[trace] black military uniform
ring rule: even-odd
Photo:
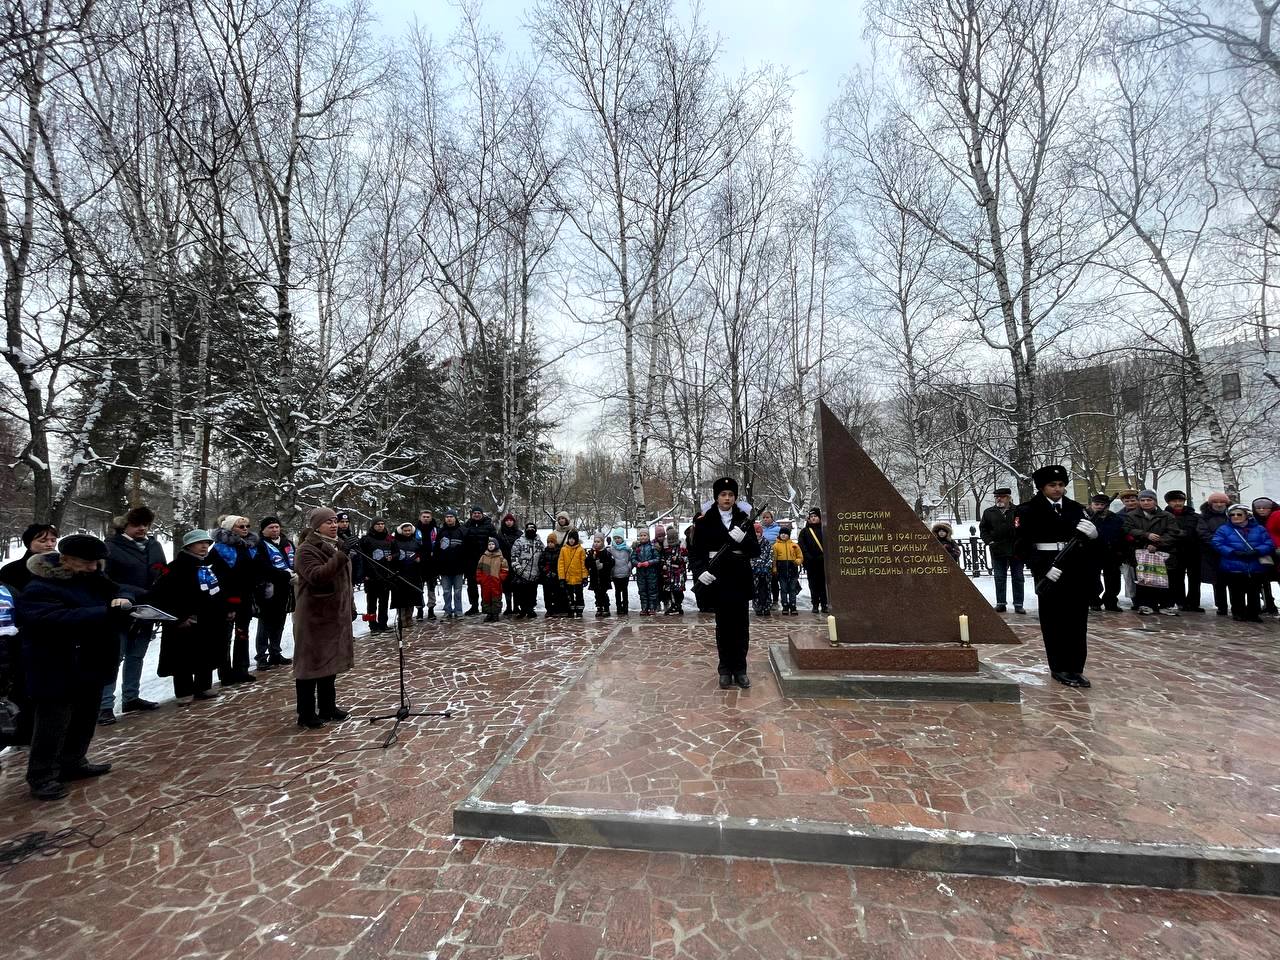
[[[1055,680],[1069,686],[1087,687],[1091,685],[1082,673],[1087,655],[1087,625],[1089,605],[1096,594],[1096,572],[1093,549],[1085,545],[1098,534],[1090,522],[1087,533],[1078,527],[1086,519],[1083,505],[1064,496],[1055,503],[1044,494],[1044,487],[1052,481],[1067,482],[1066,468],[1056,465],[1036,470],[1033,476],[1038,492],[1031,500],[1019,505],[1015,519],[1015,551],[1031,569],[1039,597],[1039,619],[1051,674]],[[1066,555],[1059,558],[1063,549],[1075,540],[1079,540]],[[1051,573],[1054,569],[1061,571],[1056,580]]]
[[[751,518],[737,502],[730,510],[728,526],[717,504],[713,503],[706,513],[695,521],[692,549],[699,551],[699,560],[704,569],[700,576],[711,575],[716,579],[710,584],[703,583],[699,593],[706,593],[714,605],[716,621],[716,638],[719,660],[717,669],[721,689],[736,684],[745,689],[751,685],[745,669],[749,639],[749,605],[753,592],[751,560],[758,556],[760,547]],[[738,497],[737,481],[726,477],[714,481],[713,494],[728,490]],[[743,532],[741,539],[735,539],[730,533],[735,528]]]

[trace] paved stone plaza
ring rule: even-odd
[[[75,787],[67,802],[40,805],[25,798],[21,752],[0,756],[0,838],[73,826],[97,832],[94,842],[21,863],[0,878],[0,927],[14,957],[319,957],[546,958],[1015,957],[1260,958],[1280,955],[1280,899],[1126,886],[1083,885],[851,866],[469,839],[454,835],[453,812],[477,791],[489,803],[688,816],[842,821],[858,828],[971,831],[1190,846],[1274,856],[1280,821],[1276,702],[1280,700],[1280,629],[1199,617],[1142,621],[1127,614],[1093,618],[1090,692],[1050,686],[1030,617],[1016,627],[1028,644],[982,652],[1014,672],[1023,685],[1022,705],[783,700],[764,667],[764,641],[808,620],[804,615],[756,629],[754,687],[748,693],[716,690],[710,618],[554,621],[421,627],[410,638],[410,685],[417,709],[453,708],[454,718],[405,725],[389,750],[378,749],[386,729],[355,718],[395,706],[393,638],[359,639],[357,669],[339,681],[340,700],[355,716],[323,732],[301,732],[293,724],[291,676],[278,670],[211,703],[166,706],[99,731],[92,757],[116,763],[112,775]],[[155,807],[222,792],[149,814]]]

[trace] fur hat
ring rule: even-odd
[[[58,552],[62,555],[90,561],[104,560],[108,555],[106,544],[98,538],[87,534],[75,534],[62,538],[58,545]]]
[[[1164,498],[1165,502],[1168,503],[1175,499],[1180,499],[1184,501],[1188,499],[1186,494],[1182,491],[1178,490],[1171,490],[1165,493]]]
[[[129,510],[125,516],[126,525],[137,525],[149,527],[155,522],[155,516],[153,511],[148,507],[144,505],[139,505]]]
[[[735,498],[737,498],[739,491],[738,485],[735,479],[726,476],[716,479],[712,485],[713,496],[717,496],[722,492],[727,490],[732,492]]]
[[[1008,487],[999,487],[994,490],[994,496],[1012,496],[1012,490]]]
[[[1041,489],[1051,482],[1068,483],[1068,475],[1066,469],[1061,465],[1056,464],[1043,467],[1033,472],[1032,479],[1037,489]]]
[[[1096,493],[1091,498],[1091,503],[1102,504],[1109,506],[1112,502],[1112,498],[1107,493]]]

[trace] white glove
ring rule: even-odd
[[[1046,578],[1048,581],[1056,583],[1062,577],[1062,569],[1053,566],[1046,574]]]
[[[708,586],[714,583],[717,578],[708,571],[705,571],[699,575],[698,580],[704,585]]]
[[[730,537],[737,543],[741,543],[745,537],[745,533],[740,527],[732,526],[728,532]]]
[[[1096,527],[1089,519],[1081,519],[1076,526],[1076,530],[1090,539],[1096,539],[1099,535]]]

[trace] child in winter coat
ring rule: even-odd
[[[667,615],[682,615],[684,594],[685,576],[687,568],[687,550],[680,545],[678,533],[674,526],[668,526],[664,542],[665,546],[660,550],[662,561],[662,583]]]
[[[953,529],[950,524],[943,521],[939,521],[933,524],[931,530],[940,544],[957,563],[961,562],[962,553],[960,545],[953,540]]]
[[[503,587],[508,575],[508,564],[500,549],[499,541],[495,535],[487,538],[486,550],[481,556],[477,564],[476,577],[481,590],[482,608],[486,615],[486,622],[498,622],[502,611]]]
[[[565,594],[559,576],[559,556],[561,549],[556,532],[549,532],[540,562],[541,581],[543,586],[543,599],[546,617],[563,617],[566,612]]]
[[[1219,568],[1227,586],[1233,619],[1238,621],[1261,622],[1261,599],[1263,583],[1274,573],[1274,542],[1264,526],[1258,522],[1249,509],[1241,504],[1234,504],[1227,509],[1228,522],[1218,528],[1211,542],[1219,557]]]
[[[1252,514],[1255,520],[1267,530],[1275,543],[1275,536],[1273,530],[1273,518],[1277,512],[1275,502],[1272,498],[1264,496],[1255,499],[1251,502]],[[1272,582],[1275,578],[1275,572],[1273,568],[1268,570],[1262,581],[1263,608],[1261,612],[1273,616],[1280,612],[1277,608],[1272,586]]]
[[[633,546],[632,551],[641,604],[641,616],[650,616],[655,614],[658,608],[658,595],[661,570],[661,557],[656,548],[650,541],[648,530],[640,530],[637,541]]]
[[[606,617],[610,615],[609,591],[612,584],[612,575],[614,564],[613,556],[606,546],[604,536],[596,533],[593,537],[591,550],[584,556],[590,587],[595,596],[597,617]]]
[[[608,548],[614,559],[612,578],[616,608],[619,615],[625,616],[629,615],[629,585],[632,569],[632,550],[625,542],[624,532],[619,528],[612,532],[612,542]]]
[[[773,547],[773,564],[772,573],[778,579],[780,599],[783,613],[798,614],[796,602],[799,591],[799,571],[804,559],[799,545],[790,540],[790,528],[783,526],[779,531],[777,539]]]
[[[581,545],[576,531],[571,531],[567,534],[565,544],[560,550],[558,561],[558,575],[568,597],[569,616],[581,619],[584,607],[584,584],[586,577],[585,552]]]
[[[512,544],[510,556],[510,575],[509,584],[514,583],[517,607],[516,618],[536,618],[537,585],[541,577],[541,562],[544,549],[542,541],[538,538],[536,523],[528,522],[525,526],[524,534]]]
[[[773,547],[776,542],[780,528],[775,525],[771,539],[766,540],[766,530],[761,522],[754,523],[757,538],[762,545],[768,544],[752,561],[753,585],[753,607],[757,616],[767,617],[771,615],[771,600],[774,581],[772,576],[773,562]]]

